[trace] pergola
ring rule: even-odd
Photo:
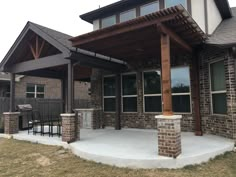
[[[196,133],[200,135],[200,111],[199,106],[198,73],[197,58],[193,55],[197,46],[205,41],[206,35],[192,18],[190,14],[186,11],[182,5],[179,5],[174,7],[169,8],[125,22],[114,25],[110,27],[75,37],[71,39],[73,46],[105,55],[117,58],[121,58],[126,62],[142,60],[147,60],[147,58],[161,58],[162,78],[162,83],[163,115],[173,115],[172,106],[171,86],[170,69],[171,53],[178,54],[188,53],[190,55],[194,57],[193,65],[194,87],[195,108],[196,126]],[[116,111],[120,113],[120,110]]]

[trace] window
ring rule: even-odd
[[[143,73],[144,85],[144,111],[147,112],[162,112],[162,107],[161,82],[161,72],[159,71],[147,71]]]
[[[148,4],[144,4],[146,5],[141,6],[140,11],[140,15],[143,16],[153,13],[159,11],[159,1],[156,1]]]
[[[123,22],[134,19],[135,17],[136,19],[136,9],[132,9],[132,10],[127,11],[120,14],[120,22]]]
[[[104,86],[103,90],[104,89],[103,93],[104,95],[103,94],[104,108],[104,112],[115,112],[116,108],[116,95],[115,91],[116,93],[115,86],[116,82],[115,84],[116,80],[115,82],[115,76],[111,76],[109,77],[104,77]]]
[[[29,98],[44,98],[44,85],[28,84],[27,83],[26,93],[26,97]]]
[[[123,75],[122,76],[122,94],[123,108],[123,112],[137,112],[137,89],[136,78],[136,74],[125,74]]]
[[[116,24],[116,16],[114,15],[115,16],[106,17],[108,18],[103,18],[101,21],[102,28],[105,28],[113,25]]]
[[[215,114],[226,114],[227,112],[227,105],[226,92],[225,75],[224,62],[223,60],[221,61],[210,64],[210,68],[211,90],[212,108],[212,113]]]
[[[187,9],[187,0],[165,0],[165,7],[167,8],[181,4],[181,5]]]
[[[189,67],[179,67],[175,68],[172,68],[171,71],[171,81],[172,93],[172,97],[173,111],[177,113],[190,113],[191,111],[191,107],[190,80],[190,76]]]

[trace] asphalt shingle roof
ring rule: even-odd
[[[72,43],[68,40],[73,37],[69,35],[55,30],[42,26],[32,22],[28,22],[31,24],[43,31],[43,32],[48,34],[48,35],[56,40],[64,46],[69,49],[70,49],[74,48],[72,47]]]
[[[206,44],[215,45],[223,46],[224,47],[236,45],[236,7],[232,8],[231,7],[233,17],[228,19],[223,20],[220,25],[219,25],[215,31],[212,36],[210,36],[208,40],[207,39]]]

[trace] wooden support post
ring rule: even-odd
[[[198,136],[202,136],[201,122],[200,105],[200,98],[199,81],[199,77],[198,62],[198,58],[194,57],[192,60],[192,75],[191,73],[193,80],[193,95],[194,105],[195,121],[195,135]]]
[[[67,101],[68,99],[67,104],[67,113],[72,113],[73,111],[72,112],[73,106],[73,88],[74,84],[72,83],[74,83],[73,74],[73,66],[71,62],[68,65],[68,73],[67,77],[68,75],[67,81],[68,85],[67,83]]]
[[[116,114],[115,125],[115,129],[117,130],[121,130],[121,78],[120,74],[116,74]]]
[[[10,75],[11,80],[10,83],[10,110],[8,111],[13,112],[15,111],[15,75],[16,74],[12,73]]]
[[[66,88],[66,80],[65,79],[61,79],[61,98],[63,102],[62,105],[62,111],[64,114],[67,109],[66,108],[66,90],[65,92]]]
[[[170,40],[169,36],[165,34],[161,34],[161,58],[162,76],[162,90],[163,108],[163,115],[167,116],[171,116],[173,115],[172,106],[172,101],[171,82],[171,73],[170,48]]]

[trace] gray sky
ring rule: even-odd
[[[112,3],[118,0],[40,0],[36,1],[30,0],[5,0],[0,2],[0,20],[1,24],[0,33],[0,61],[2,60],[12,45],[27,22],[27,21],[31,21],[50,28],[66,33],[70,35],[75,36],[88,32],[92,30],[92,25],[86,22],[82,21],[79,17],[79,15],[90,11],[98,8],[100,4],[101,7]],[[236,0],[229,0],[231,7],[236,6]]]

